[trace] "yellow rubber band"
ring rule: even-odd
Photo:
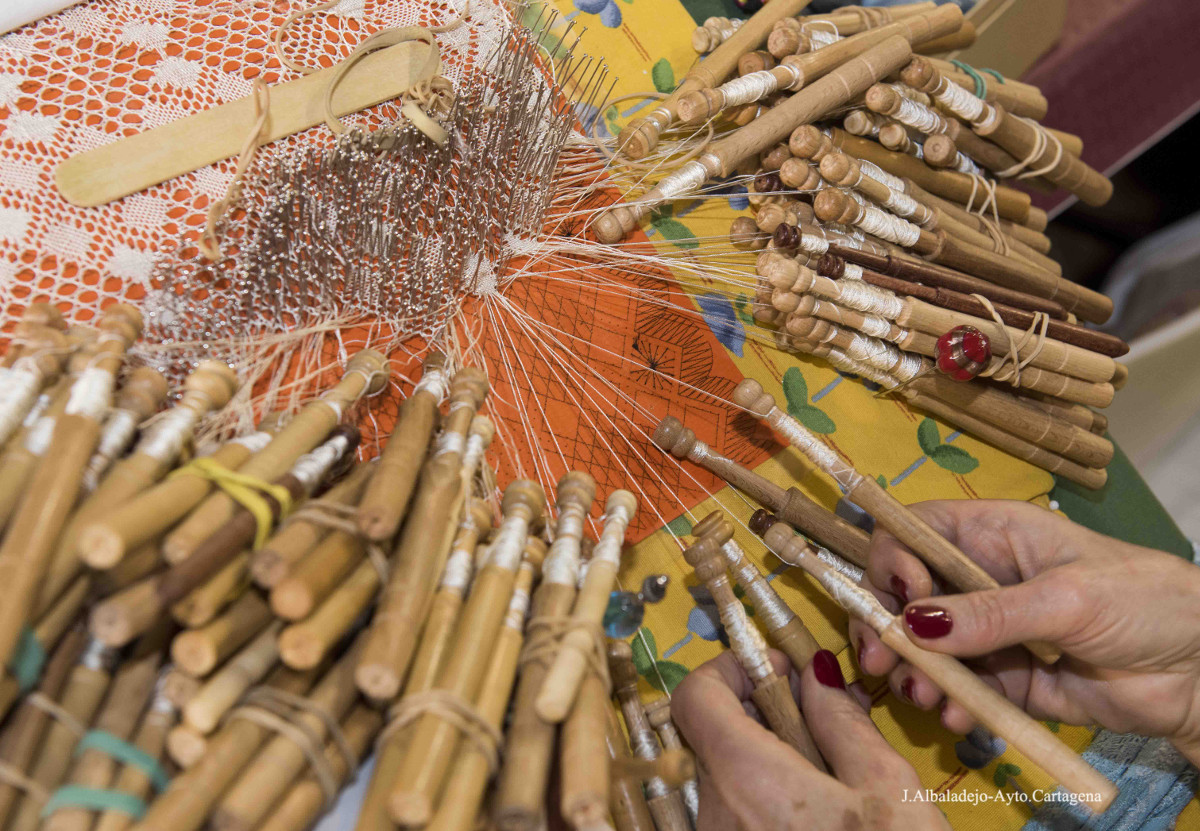
[[[228,469],[210,457],[199,457],[174,471],[170,476],[195,475],[210,480],[253,516],[257,525],[253,547],[256,551],[265,544],[271,533],[275,522],[275,517],[270,504],[263,495],[270,496],[280,507],[279,520],[291,512],[292,497],[288,489],[280,485],[271,483],[259,478]]]

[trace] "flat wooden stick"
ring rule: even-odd
[[[55,181],[61,195],[73,204],[86,208],[102,205],[238,154],[252,125],[257,121],[253,94],[68,158],[56,168]],[[420,70],[428,62],[429,43],[411,40],[364,56],[339,82],[331,101],[336,116],[349,114],[393,98],[423,79]],[[325,122],[324,94],[339,67],[334,66],[270,88],[270,108],[264,144]]]

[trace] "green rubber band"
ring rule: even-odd
[[[10,670],[22,693],[29,691],[36,685],[40,677],[47,655],[43,645],[38,641],[34,632],[30,627],[26,626],[22,629],[15,652],[10,662]]]
[[[1006,83],[1006,78],[1002,73],[994,69],[986,68],[982,68],[978,71],[992,76],[1001,84]]]
[[[139,748],[106,731],[98,730],[90,730],[76,745],[75,755],[77,756],[90,749],[97,750],[123,763],[140,769],[147,777],[157,792],[163,792],[169,783],[169,778],[159,761]]]
[[[987,90],[987,81],[975,68],[966,63],[959,60],[951,60],[950,63],[957,67],[974,80],[975,86],[974,95],[981,99],[985,99]]]
[[[77,785],[67,785],[56,790],[43,808],[41,814],[43,819],[58,810],[68,808],[82,808],[95,811],[118,811],[140,820],[145,813],[147,806],[145,801],[134,795],[120,791],[90,788]]]

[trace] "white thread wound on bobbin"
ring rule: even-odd
[[[863,277],[863,268],[857,264],[849,263],[845,263],[841,279],[855,281],[862,281]]]
[[[297,459],[289,473],[299,480],[304,490],[311,491],[321,481],[331,468],[347,451],[350,445],[349,439],[343,435],[338,435]]]
[[[343,414],[343,403],[338,399],[334,397],[332,391],[319,398],[320,402],[328,406],[333,411],[336,421],[340,422]]]
[[[147,456],[160,461],[170,461],[179,455],[198,418],[198,414],[189,407],[176,407],[166,413],[158,420],[147,428],[135,447],[134,454]]]
[[[489,552],[486,564],[510,571],[516,571],[520,564],[528,535],[528,523],[523,512],[516,512],[505,516]]]
[[[857,224],[861,230],[880,238],[907,248],[914,247],[920,238],[920,228],[912,223],[872,206],[864,206]]]
[[[959,152],[956,158],[955,170],[970,175],[976,175],[981,176],[985,175],[983,170],[979,166],[963,153]]]
[[[525,619],[530,603],[530,592],[524,587],[519,585],[514,587],[513,593],[504,619],[503,626],[518,631],[523,631]],[[521,568],[533,568],[528,564],[523,564]]]
[[[72,386],[64,414],[81,416],[97,421],[104,417],[110,406],[114,384],[113,374],[99,367],[88,367],[82,371]]]
[[[924,368],[924,360],[921,355],[901,351],[899,360],[892,368],[892,373],[902,384],[910,381],[922,372]]]
[[[864,334],[871,337],[880,338],[886,338],[892,332],[892,325],[890,321],[878,316],[869,314],[863,314],[858,326],[856,328]]]
[[[828,473],[842,465],[837,453],[823,443],[813,434],[800,424],[775,407],[769,417],[773,427],[820,469]]]
[[[425,373],[421,379],[414,387],[413,395],[420,393],[427,393],[433,396],[437,402],[441,402],[447,394],[450,381],[449,374],[443,369],[434,369]]]
[[[264,448],[273,438],[272,434],[262,431],[257,431],[233,439],[228,443],[239,445],[248,449],[251,453],[255,453]]]
[[[845,350],[847,355],[856,360],[860,360],[885,372],[890,372],[895,365],[900,362],[900,351],[894,345],[881,340],[850,331],[851,339]]]
[[[851,309],[876,315],[890,320],[895,318],[903,311],[903,301],[893,294],[859,279],[847,282],[838,280],[839,294],[837,300],[838,304]]]
[[[701,188],[709,178],[709,174],[705,166],[698,161],[694,160],[684,165],[678,170],[663,178],[656,187],[661,199],[664,201],[693,193]]]
[[[943,133],[946,129],[946,122],[937,112],[905,97],[901,97],[899,107],[894,117],[900,122],[927,135]]]
[[[884,206],[901,217],[910,218],[919,212],[919,204],[916,200],[904,193],[898,190],[892,189],[884,203]]]
[[[768,96],[779,88],[779,84],[771,70],[761,70],[731,80],[720,86],[719,91],[723,97],[724,107],[728,108],[758,101]],[[795,71],[791,70],[793,76],[797,77]]]
[[[126,409],[116,409],[111,412],[105,422],[96,448],[83,475],[82,484],[83,488],[88,491],[94,490],[102,473],[107,470],[111,462],[123,452],[132,439],[138,424],[138,414]]]
[[[903,191],[904,184],[902,179],[884,170],[874,163],[866,160],[859,160],[859,166],[862,174],[879,182],[887,186],[894,191]]]
[[[856,583],[862,579],[863,574],[863,570],[855,565],[824,548],[819,546],[813,546],[818,559],[837,570],[837,571]]]
[[[722,549],[727,565],[734,574],[735,579],[751,599],[757,615],[761,618],[768,629],[777,629],[788,624],[795,616],[793,612],[772,589],[753,564],[749,562],[740,546],[731,539],[723,544]]]
[[[964,88],[944,78],[941,86],[934,94],[935,99],[953,114],[973,124],[978,124],[986,109],[992,109],[993,113],[995,108],[987,108],[985,102]]]
[[[51,415],[39,417],[25,435],[25,448],[32,454],[39,457],[43,455],[48,448],[56,427],[56,418]]]
[[[893,617],[872,594],[850,581],[848,577],[835,570],[830,569],[821,571],[818,580],[838,605],[850,614],[866,623],[878,632],[890,624]]]
[[[465,591],[470,583],[473,571],[474,561],[474,552],[468,548],[456,546],[451,552],[444,567],[440,582],[442,588],[461,592]]]
[[[556,535],[543,564],[542,583],[575,586],[578,579],[580,554],[580,543],[583,533],[584,508],[577,504],[571,503],[561,508],[556,527]]]
[[[465,447],[465,440],[463,434],[453,431],[444,431],[439,435],[435,446],[434,455],[441,455],[447,453],[463,454]]]
[[[605,514],[603,527],[598,541],[593,549],[592,562],[604,561],[610,564],[615,568],[619,568],[620,562],[620,556],[623,546],[626,530],[631,518],[629,513],[623,505],[615,505]]]
[[[760,681],[769,676],[772,671],[766,652],[766,645],[757,629],[751,624],[743,606],[739,602],[719,607],[719,616],[732,650],[751,680]]]
[[[0,403],[0,442],[7,440],[21,424],[23,418],[37,399],[42,375],[34,369],[23,367],[19,365],[8,369],[4,380],[3,399]]]
[[[829,347],[826,357],[829,362],[839,369],[863,377],[888,389],[896,387],[896,381],[889,375],[867,364],[853,359],[835,347]]]

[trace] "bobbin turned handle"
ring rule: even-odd
[[[621,242],[631,233],[648,210],[646,206],[637,204],[616,206],[600,214],[593,222],[591,227],[597,238],[602,244],[615,244]]]

